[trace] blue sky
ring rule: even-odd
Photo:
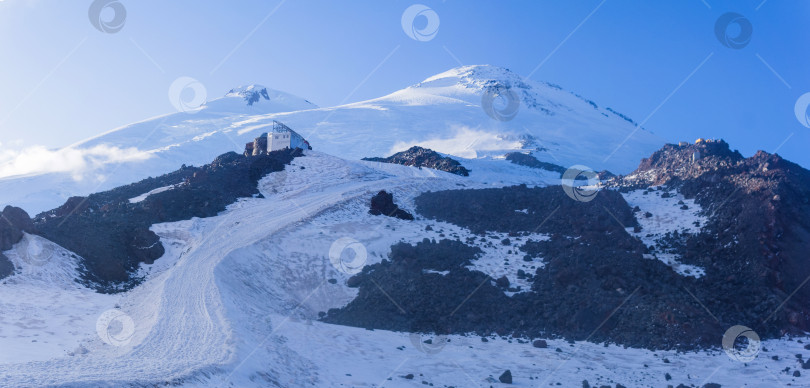
[[[810,129],[799,123],[793,110],[798,97],[810,91],[810,22],[810,2],[798,0],[560,1],[420,1],[440,15],[440,26],[435,38],[424,43],[410,39],[403,31],[399,20],[412,1],[242,1],[226,2],[119,0],[127,12],[125,26],[113,35],[95,30],[87,16],[91,1],[0,0],[0,50],[3,54],[0,75],[0,150],[38,145],[61,147],[111,129],[174,110],[166,95],[171,82],[181,76],[191,76],[204,84],[211,98],[241,84],[259,83],[304,97],[323,107],[382,96],[460,64],[491,64],[506,67],[526,77],[556,84],[627,115],[667,141],[692,140],[698,137],[724,138],[748,157],[759,149],[778,153],[806,167],[810,166]],[[730,10],[745,16],[753,27],[750,43],[740,50],[724,46],[714,35],[715,20]]]

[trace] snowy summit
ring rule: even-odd
[[[288,93],[268,88],[258,83],[234,88],[227,92],[224,97],[212,101],[206,104],[206,108],[210,110],[216,110],[237,111],[241,108],[258,113],[271,113],[288,111],[305,110],[318,108],[318,106],[305,99],[293,95]]]

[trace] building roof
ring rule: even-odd
[[[295,132],[293,130],[282,123],[279,122],[275,120],[273,120],[272,128],[272,132],[276,133],[293,132]]]

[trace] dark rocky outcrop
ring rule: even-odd
[[[534,157],[533,155],[520,152],[512,152],[506,154],[506,160],[510,161],[511,163],[558,173],[561,175],[566,171],[566,168],[555,164],[541,161]]]
[[[510,370],[506,370],[506,371],[502,373],[499,377],[499,381],[502,383],[507,384],[512,384],[512,375]]]
[[[15,268],[13,264],[8,257],[1,253],[0,254],[0,280],[10,275],[14,272]]]
[[[33,225],[29,216],[23,209],[16,207],[6,206],[0,214],[0,251],[5,251],[10,249],[23,238],[23,232],[31,233],[33,230]],[[12,274],[15,269],[9,258],[0,252],[0,279],[4,278]]]
[[[262,87],[261,88],[257,87],[251,87],[247,88],[231,89],[227,94],[237,94],[243,97],[249,107],[258,102],[263,98],[265,100],[270,100],[270,97],[266,88]]]
[[[33,229],[33,224],[28,214],[22,209],[17,207],[7,206],[0,213],[0,251],[10,250],[14,244],[21,240],[24,232],[32,233]]]
[[[504,288],[483,273],[465,268],[457,253],[440,252],[437,247],[461,242],[422,242],[406,255],[401,248],[393,249],[389,260],[367,268],[352,281],[360,289],[359,297],[343,309],[329,311],[328,320],[362,327],[447,333],[506,334],[529,337],[558,336],[574,340],[613,342],[633,347],[689,349],[720,346],[719,339],[731,325],[748,324],[763,338],[777,338],[787,334],[802,334],[809,330],[810,289],[800,287],[810,274],[806,253],[810,234],[810,172],[777,156],[761,152],[747,159],[721,141],[678,146],[669,145],[642,162],[638,170],[625,177],[606,177],[609,190],[601,190],[591,202],[578,202],[568,198],[560,187],[532,188],[521,186],[500,189],[458,190],[425,193],[415,199],[416,211],[425,217],[462,226],[481,236],[494,231],[521,237],[536,231],[550,235],[546,240],[525,242],[520,248],[528,262],[542,257],[545,267],[518,276],[532,281],[531,291],[506,297]],[[678,236],[675,251],[685,263],[699,265],[707,271],[701,278],[681,276],[659,261],[642,257],[651,249],[626,231],[630,228],[640,231],[636,218],[645,216],[628,207],[619,191],[651,187],[658,184],[692,198],[704,209],[708,222],[698,234]],[[445,276],[429,271],[445,257],[457,257]],[[374,284],[384,285],[386,293],[402,304],[401,309],[384,305],[392,303]],[[475,254],[467,252],[466,261],[476,261]]]
[[[547,264],[533,275],[532,291],[507,297],[502,284],[482,273],[465,268],[466,263],[477,260],[477,249],[457,241],[424,241],[414,246],[399,244],[392,247],[389,261],[367,267],[350,282],[359,288],[358,297],[343,309],[329,311],[326,319],[332,322],[364,327],[392,330],[411,330],[444,333],[509,334],[528,337],[559,336],[575,340],[612,341],[634,346],[660,347],[685,347],[700,341],[715,341],[719,326],[702,318],[705,313],[680,287],[691,284],[661,262],[642,258],[647,248],[624,230],[624,225],[635,225],[632,210],[618,192],[600,192],[592,202],[584,203],[569,199],[560,187],[534,188],[517,186],[503,189],[458,190],[424,194],[417,198],[417,211],[427,217],[464,226],[477,233],[493,231],[522,235],[532,232],[550,233],[549,241],[530,241],[521,248],[528,257],[542,256]],[[687,332],[674,325],[668,325],[664,318],[674,304],[681,304],[696,326]],[[389,296],[400,304],[401,310],[390,302]],[[446,275],[426,271],[449,271]],[[375,284],[384,285],[384,294]],[[525,214],[514,209],[528,209]]]
[[[267,144],[268,140],[266,134],[256,137],[253,142],[250,146],[246,146],[245,154],[248,155],[248,149],[250,149],[251,153],[250,155],[255,156],[265,154],[267,153]]]
[[[68,198],[64,204],[55,209],[51,210],[51,214],[59,216],[67,216],[76,212],[82,212],[87,209],[86,197],[77,196],[73,196]]]
[[[141,281],[132,276],[140,263],[151,263],[165,253],[157,235],[148,228],[155,223],[178,221],[198,217],[214,216],[241,197],[248,197],[259,194],[256,182],[270,172],[280,171],[295,157],[302,155],[301,149],[279,151],[248,157],[231,152],[218,156],[212,163],[199,167],[185,167],[168,174],[86,197],[72,197],[62,207],[36,215],[34,222],[36,233],[82,256],[81,269],[84,283],[102,292],[114,292],[129,289]],[[143,201],[130,203],[129,199],[158,188],[171,185],[172,189],[147,196]]]
[[[732,151],[727,143],[722,140],[712,140],[694,144],[682,145],[667,144],[660,150],[655,152],[648,158],[641,159],[638,169],[622,180],[622,185],[632,185],[637,182],[640,186],[653,185],[660,185],[676,179],[681,181],[698,178],[707,174],[702,180],[719,179],[718,172],[731,168],[737,172],[745,170],[741,164],[745,159],[737,150]]]
[[[637,222],[628,204],[618,192],[610,191],[600,191],[592,202],[577,202],[568,197],[559,186],[540,188],[530,188],[524,185],[505,188],[452,190],[425,193],[415,198],[416,212],[430,218],[449,222],[465,227],[478,234],[494,231],[509,233],[535,232],[574,235],[592,234],[598,236],[608,232],[622,232],[621,226],[613,216],[626,227],[636,226]],[[547,217],[554,212],[557,217]],[[519,213],[515,210],[526,210]]]
[[[393,201],[393,194],[387,192],[383,190],[371,198],[370,208],[369,213],[373,215],[385,215],[385,216],[397,218],[405,220],[412,220],[415,218],[409,213],[399,208]]]
[[[637,170],[625,177],[619,177],[606,183],[620,189],[656,186],[678,191],[687,198],[694,199],[710,218],[700,234],[686,237],[678,249],[683,262],[708,268],[705,281],[719,285],[714,294],[695,295],[709,300],[706,307],[713,309],[738,304],[731,299],[743,298],[749,301],[745,322],[752,322],[752,328],[762,336],[764,331],[773,336],[810,331],[810,288],[801,286],[810,275],[810,266],[806,253],[810,240],[810,171],[775,154],[760,151],[746,159],[722,140],[683,145],[667,145],[642,162]],[[773,312],[767,323],[762,322]]]
[[[458,175],[464,176],[468,176],[470,171],[464,167],[456,160],[449,157],[445,157],[434,151],[422,147],[414,146],[407,150],[395,154],[387,158],[373,157],[364,158],[362,160],[388,163],[399,164],[408,166],[425,167],[448,172]]]
[[[437,242],[426,239],[415,245],[399,243],[391,247],[390,260],[384,260],[380,263],[364,267],[363,271],[349,279],[348,284],[359,289],[358,296],[344,308],[329,310],[323,320],[327,322],[367,328],[374,328],[398,331],[449,333],[454,332],[472,332],[485,322],[495,322],[502,307],[511,304],[503,292],[488,282],[488,277],[483,273],[469,270],[463,267],[476,258],[480,250],[456,241],[442,240]],[[469,295],[473,295],[456,314],[451,314]],[[440,275],[440,271],[450,271],[445,275]],[[374,283],[381,285],[382,289],[375,286]],[[398,302],[393,304],[390,298]]]

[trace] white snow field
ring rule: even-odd
[[[27,171],[24,154],[16,161],[22,171],[15,175],[14,168],[0,169],[0,203],[18,206],[33,214],[59,206],[70,196],[93,193],[173,171],[182,164],[203,165],[226,151],[242,152],[246,143],[267,130],[274,120],[283,122],[307,138],[315,149],[351,160],[372,156],[386,156],[414,145],[421,145],[443,153],[466,159],[499,158],[511,151],[532,152],[538,159],[567,167],[578,164],[590,167],[597,171],[606,169],[616,173],[628,173],[638,166],[639,161],[661,147],[664,141],[614,112],[553,85],[526,80],[506,69],[483,65],[461,67],[433,76],[420,83],[379,98],[328,108],[319,108],[308,101],[285,93],[267,89],[269,98],[248,106],[243,95],[263,88],[259,86],[243,87],[206,103],[199,111],[165,115],[122,127],[58,151],[84,161],[83,167],[67,171]],[[499,121],[489,117],[482,107],[482,98],[491,84],[508,85],[521,98],[518,113],[511,121]],[[504,102],[497,98],[494,106],[499,109]]]
[[[564,386],[578,388],[585,379],[593,386],[620,383],[628,387],[662,387],[669,383],[701,386],[709,381],[735,387],[796,385],[804,381],[782,371],[798,368],[794,354],[803,352],[803,344],[789,339],[765,341],[762,355],[747,364],[734,362],[721,351],[680,353],[651,351],[548,339],[549,348],[541,349],[515,339],[490,336],[488,343],[475,336],[436,337],[430,347],[421,341],[432,337],[317,323],[318,312],[347,304],[358,292],[345,286],[350,274],[338,271],[328,258],[331,245],[340,238],[356,239],[366,248],[368,265],[382,260],[396,241],[414,242],[443,235],[465,237],[468,230],[425,219],[407,221],[367,214],[369,196],[383,189],[393,193],[396,202],[411,212],[414,197],[422,191],[493,185],[483,162],[469,179],[433,170],[377,163],[353,161],[310,151],[282,172],[269,174],[258,185],[266,198],[243,198],[216,217],[153,225],[167,251],[155,264],[141,267],[145,282],[127,293],[102,296],[73,283],[75,259],[57,247],[48,262],[25,265],[12,249],[7,255],[23,268],[0,284],[0,387],[64,386],[68,387],[111,386],[262,387],[421,387],[426,385],[463,387],[498,386],[497,377],[509,368],[518,387]],[[496,262],[499,248],[484,247],[485,254],[472,266],[495,277],[505,275],[512,280],[513,267]],[[96,319],[112,308],[132,319],[131,333],[120,335],[128,326],[111,327],[99,335]],[[526,174],[527,184],[550,183],[559,177]],[[488,240],[498,243],[501,236],[493,234]]]

